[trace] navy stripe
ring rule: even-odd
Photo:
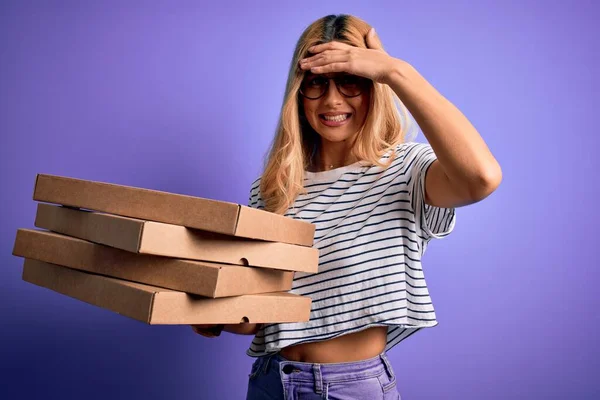
[[[407,283],[404,279],[399,281],[389,281],[379,285],[369,287],[343,293],[347,296],[351,295],[376,289],[382,287],[391,286],[395,284],[402,283]],[[340,295],[337,294],[326,297],[324,297],[317,299],[312,299],[312,303],[313,305],[317,303],[331,299],[338,299]],[[425,294],[426,295],[416,295],[406,291],[409,296],[416,297],[425,297],[429,298],[429,295]],[[413,303],[415,304],[419,304],[423,305],[428,303]]]
[[[312,308],[310,313],[317,313],[315,312],[335,308],[342,308],[342,306],[374,298],[386,296],[403,292],[405,292],[405,288],[400,290],[390,291],[383,294],[378,294],[342,303],[338,303],[331,305],[318,308]],[[421,305],[419,306],[428,305],[432,305],[432,302],[424,303],[416,303],[412,301],[409,298],[406,297],[402,298],[396,298],[392,301],[406,301],[414,305]],[[264,329],[274,326],[278,324],[265,324]],[[432,310],[428,311],[421,311],[413,310],[416,312],[434,312],[433,308]],[[335,314],[326,314],[330,316]],[[312,317],[310,321],[313,321]]]
[[[397,266],[402,264],[397,263],[395,264],[390,264],[367,269],[362,269],[356,272],[351,273],[343,275],[337,275],[337,274],[333,277],[312,282],[299,286],[295,286],[291,289],[296,290],[309,286],[321,284],[325,282],[329,282],[336,279],[340,279],[358,275],[359,274],[365,273],[378,270]],[[411,279],[416,280],[421,280],[425,278],[419,278],[413,277],[409,275],[404,271],[401,272],[406,273]],[[377,276],[372,279],[378,278]]]
[[[294,283],[308,278],[313,278],[318,275],[322,275],[327,273],[331,273],[343,269],[348,269],[357,265],[366,264],[374,261],[383,260],[391,257],[389,256],[382,256],[366,260],[362,260],[357,262],[353,264],[343,265],[323,271],[321,271],[317,274],[311,273],[307,273],[303,276],[298,272],[294,278]],[[422,271],[422,268],[415,268],[408,264],[404,262],[399,263],[391,264],[391,266],[404,266],[411,270],[418,271]]]
[[[309,296],[309,297],[318,293],[330,291],[333,289],[337,289],[344,288],[366,282],[371,282],[378,278],[385,278],[399,275],[403,275],[406,273],[403,271],[401,272],[396,272],[383,275],[376,278],[371,278],[349,283],[342,284],[322,289],[311,291],[313,292],[308,292],[296,293],[305,296]],[[416,289],[423,289],[427,290],[427,286],[415,286],[404,280],[400,281],[390,281],[386,286],[390,285],[394,283],[405,283],[410,286]],[[407,294],[414,297],[429,297],[429,293],[421,294],[416,294],[411,292],[407,290]],[[373,288],[368,287],[360,290],[361,291],[369,290]],[[345,292],[341,295],[348,295],[354,292]],[[321,299],[315,299],[315,301],[319,301]],[[341,294],[337,294],[338,298]]]
[[[393,235],[392,237],[388,237],[383,239],[376,239],[366,242],[359,243],[355,243],[354,246],[343,247],[335,250],[330,251],[329,253],[321,254],[318,259],[323,259],[326,257],[338,252],[343,251],[349,250],[356,246],[366,246],[372,244],[384,242],[391,240],[397,241],[399,239]],[[420,251],[417,249],[413,249],[409,246],[405,244],[398,244],[397,246],[403,247],[413,252],[413,253],[417,253]],[[368,252],[362,252],[361,255],[372,251],[383,250],[393,248],[391,247],[381,247],[381,248],[369,250]],[[342,243],[338,242],[337,244]]]
[[[329,236],[328,239],[332,239],[340,236],[362,231],[363,228],[374,226],[386,223],[401,221],[413,222],[406,218],[400,218],[396,218],[384,220],[378,222],[368,223],[363,225],[359,228],[354,230],[344,230],[344,231],[332,236]],[[407,227],[398,226],[394,226],[390,229],[404,229],[416,235],[416,231],[412,230]],[[342,241],[334,242],[332,241],[329,245],[323,246],[317,246],[320,250],[324,249],[341,242]],[[411,239],[407,236],[402,236],[402,235],[397,238],[404,238],[413,243],[417,244],[417,241]],[[389,229],[383,229],[377,232],[382,232]],[[360,237],[359,235],[355,237]]]
[[[324,214],[331,214],[329,213],[348,211],[354,209],[371,205],[377,202],[377,201],[370,203],[366,203],[353,207],[331,210],[330,212],[329,208],[321,209],[301,209],[299,210],[294,206],[293,210],[297,212],[287,212],[284,216],[295,216],[301,213],[307,213],[312,212]],[[360,199],[361,201],[369,198],[374,197],[386,192],[390,188],[400,185],[405,185],[405,182],[399,182],[389,186],[384,191],[366,196]],[[352,204],[358,202],[355,200],[350,200],[346,201],[337,201],[334,203],[323,203],[313,202],[309,205],[317,204],[321,204],[330,206],[344,204],[348,203]],[[407,194],[409,193],[408,189],[399,191],[387,193],[380,197],[379,196],[379,200],[385,197],[391,196],[395,196],[401,194]],[[398,200],[410,204],[410,202],[407,198]],[[315,219],[316,217],[311,218]]]
[[[303,206],[297,203],[305,201],[312,204],[323,204],[327,205],[331,203],[320,203],[312,200],[321,197],[327,197],[336,198],[340,197],[340,194],[330,194],[332,195],[323,194],[321,190],[320,192],[313,192],[318,194],[310,198],[306,198],[302,199],[301,196],[295,201],[295,208],[302,208]],[[381,181],[376,185],[372,187],[366,189],[362,191],[353,192],[349,193],[344,193],[344,195],[353,195],[362,194],[368,191],[371,191],[390,184],[399,177],[392,175],[387,176],[383,176],[386,178],[392,178],[385,181]],[[404,184],[408,186],[410,183],[410,178],[407,180],[398,182],[398,184]],[[351,186],[343,189],[347,190],[358,184],[356,183]],[[310,194],[302,195],[304,196],[311,195]],[[374,182],[369,182],[367,183],[371,184]],[[386,192],[385,191],[379,192],[380,193]],[[330,190],[331,188],[325,189]]]
[[[319,249],[321,252],[324,248],[350,241],[350,242],[354,243],[356,239],[382,233],[388,231],[400,229],[400,227],[392,227],[387,229],[383,229],[376,232],[367,232],[363,234],[356,236],[352,238],[341,240],[324,247],[320,247]],[[357,243],[354,245],[367,245],[378,242],[388,240],[392,240],[407,239],[408,241],[412,241],[406,236],[401,235],[397,236],[389,237],[385,239],[375,240]],[[326,253],[321,253],[320,258],[324,258],[336,252],[349,250],[354,246],[349,246],[344,248],[339,248],[330,252]],[[414,250],[407,246],[408,249],[414,252],[418,252],[418,250]],[[412,242],[416,244],[416,240]]]
[[[329,314],[328,315],[316,318],[311,318],[310,322],[321,320],[331,317],[352,313],[367,309],[373,307],[373,308],[400,301],[403,299],[392,299],[379,303],[371,303],[359,308],[341,311],[341,312]],[[293,329],[283,329],[277,330],[273,332],[269,332],[267,336],[271,336],[276,333],[285,332],[295,332],[304,331],[311,328],[301,328]],[[425,311],[413,310],[409,308],[405,307],[398,307],[393,310],[400,310],[407,309],[408,312],[425,314],[429,314],[434,313],[434,310]]]
[[[322,235],[315,235],[314,240],[316,241],[320,241],[327,236],[327,234],[337,229],[351,226],[364,223],[369,220],[370,217],[380,216],[392,213],[396,213],[400,210],[392,209],[387,211],[372,215],[362,221],[358,221],[346,224],[337,225],[327,228],[329,231]],[[408,230],[410,232],[416,232],[407,227],[403,227],[399,227],[404,230]],[[422,241],[426,239],[421,235],[417,235]],[[317,230],[322,230],[324,229],[315,228],[315,234]],[[409,220],[410,223],[414,224],[414,221]]]
[[[394,244],[396,245],[367,250],[362,251],[360,254],[362,257],[362,255],[380,251],[384,250],[388,250],[398,248],[409,248],[408,245],[402,244]],[[329,260],[322,262],[319,263],[319,267],[335,262],[345,260],[351,258],[357,257],[357,255],[356,254],[352,254],[347,256],[341,257],[335,259]]]

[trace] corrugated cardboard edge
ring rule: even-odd
[[[208,262],[177,259],[165,257],[131,253],[56,233],[27,229],[18,229],[12,254],[20,257],[34,259],[96,274],[142,283],[153,286],[164,287],[214,298],[218,293],[224,296],[230,296],[260,292],[273,292],[291,289],[294,273],[289,271],[283,271],[261,268],[253,268]],[[184,274],[185,280],[175,279],[173,274]],[[246,288],[242,291],[233,291],[240,288],[240,284]],[[143,272],[143,278],[139,276],[139,271]],[[58,251],[59,246],[64,249]]]
[[[108,219],[106,214],[90,211],[73,209],[66,207],[42,203],[38,203],[34,225],[39,228],[100,244],[132,252],[139,252],[145,221],[137,219],[115,215],[111,215]]]
[[[200,299],[189,296],[182,298],[181,293],[160,291],[155,294],[155,300],[150,324],[157,324],[223,323],[230,324],[240,323],[243,319],[249,323],[284,323],[305,322],[309,321],[312,301],[310,297],[287,293],[258,294],[211,299]],[[199,303],[203,303],[202,308],[204,319],[196,322],[189,320],[187,316],[192,315],[197,312]]]
[[[155,293],[140,285],[130,282],[126,285],[119,284],[116,280],[111,279],[96,275],[82,272],[65,267],[30,259],[24,259],[22,279],[25,281],[77,299],[82,301],[146,323],[150,323],[152,308],[155,298]],[[106,299],[100,305],[99,298]]]
[[[145,225],[144,235],[141,240],[140,253],[157,255],[230,264],[308,273],[318,273],[318,249],[285,243],[246,239],[233,237],[167,224],[148,221]]]
[[[312,247],[314,243],[314,236],[316,228],[314,224],[258,209],[246,206],[239,205],[238,217],[236,222],[235,231],[238,236],[271,241],[278,241],[295,244],[308,247]],[[286,225],[281,224],[280,218],[285,218],[289,220]]]

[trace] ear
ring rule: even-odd
[[[381,47],[381,42],[378,37],[376,33],[374,28],[371,28],[367,34],[365,41],[368,49],[384,50],[383,49],[382,45]]]

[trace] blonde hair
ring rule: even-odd
[[[310,164],[313,151],[320,143],[320,137],[301,115],[301,103],[298,98],[299,90],[305,72],[298,67],[299,60],[308,56],[308,50],[311,46],[335,40],[355,47],[366,48],[365,38],[371,26],[359,18],[347,15],[329,15],[314,22],[304,31],[297,43],[290,66],[283,103],[274,139],[272,143],[260,182],[260,192],[265,206],[265,210],[283,215],[293,203],[298,195],[306,193],[303,183],[305,170]],[[366,119],[356,138],[352,152],[357,159],[382,167],[387,168],[394,159],[396,146],[404,141],[407,130],[401,120],[409,121],[406,108],[388,85],[372,82],[369,110]],[[392,150],[387,162],[380,162],[383,155]]]

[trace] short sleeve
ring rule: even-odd
[[[258,178],[252,183],[249,195],[248,204],[249,207],[260,209],[264,209],[264,204],[260,195],[260,178]]]
[[[433,238],[440,239],[450,234],[454,228],[456,221],[456,212],[455,208],[444,208],[429,205],[425,203],[425,178],[428,170],[433,163],[437,158],[433,150],[429,144],[417,143],[409,143],[405,150],[405,162],[407,166],[407,173],[410,180],[408,186],[411,205],[414,212],[417,225],[421,230],[425,239],[429,239]]]

